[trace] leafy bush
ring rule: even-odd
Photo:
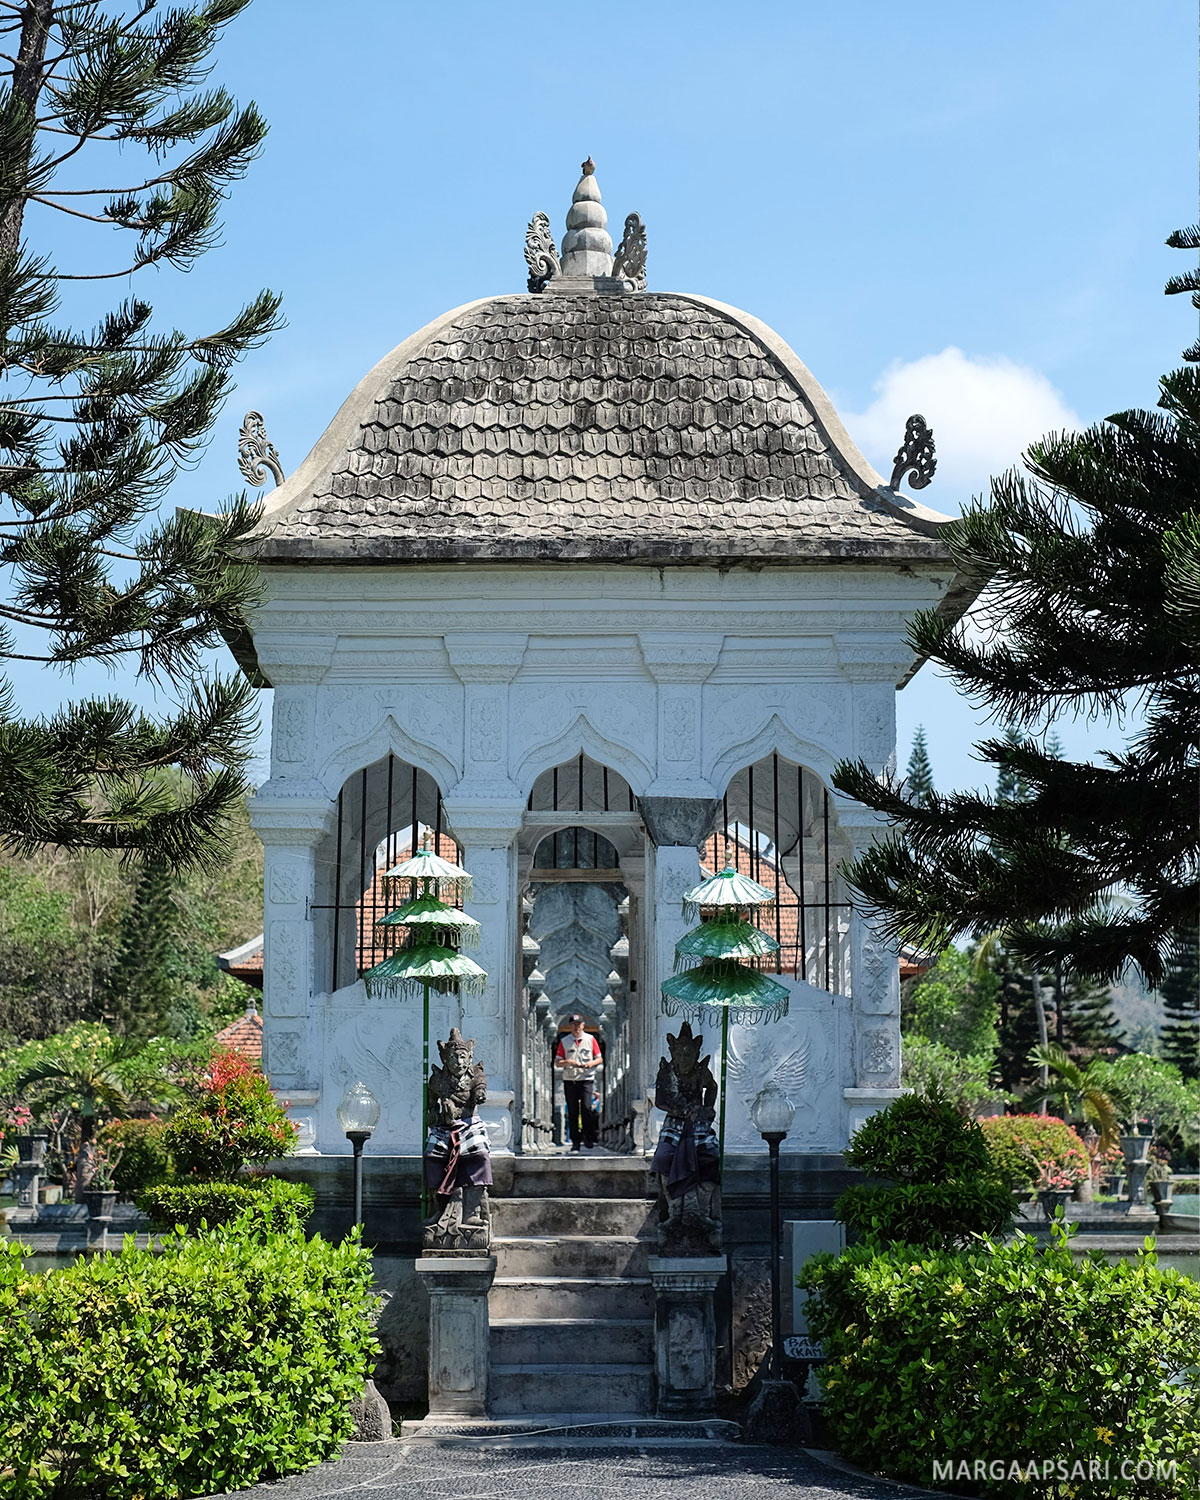
[[[904,1095],[863,1123],[845,1152],[848,1164],[890,1182],[854,1185],[838,1197],[833,1211],[849,1228],[879,1243],[895,1242],[949,1248],[976,1235],[1003,1233],[1011,1226],[1014,1210],[1011,1189],[995,1170],[977,1122],[964,1118],[946,1096],[936,1092]]]
[[[1081,1138],[1073,1128],[1057,1117],[1046,1115],[1007,1115],[982,1120],[981,1126],[991,1158],[1000,1172],[1015,1188],[1034,1185],[1049,1171],[1057,1171],[1065,1180],[1063,1186],[1073,1186],[1087,1177],[1090,1166],[1087,1150]]]
[[[174,1117],[167,1128],[166,1139],[179,1173],[205,1180],[232,1181],[244,1167],[273,1160],[294,1150],[298,1131],[275,1098],[261,1069],[252,1061],[236,1053],[225,1051],[216,1054],[202,1077],[195,1099]]]
[[[811,1292],[805,1310],[810,1331],[824,1342],[827,1362],[820,1370],[825,1414],[842,1455],[866,1468],[927,1486],[934,1482],[933,1461],[1003,1460],[1004,1473],[967,1481],[956,1472],[945,1486],[1006,1500],[1042,1500],[1071,1493],[1141,1496],[1189,1494],[1187,1460],[1195,1455],[1194,1392],[1187,1383],[1200,1341],[1200,1285],[1174,1271],[1158,1269],[1153,1253],[1111,1264],[1099,1256],[1076,1260],[1061,1229],[1043,1250],[1028,1235],[959,1255],[898,1246],[882,1254],[864,1246],[810,1259],[797,1281]],[[1065,1487],[1061,1478],[1040,1476],[1043,1462],[1074,1464],[1112,1463],[1100,1486]],[[1120,1463],[1179,1460],[1179,1486],[1122,1478]],[[1020,1462],[1028,1477],[1016,1481],[1007,1466]]]
[[[155,1119],[127,1119],[109,1122],[99,1131],[98,1144],[115,1160],[114,1177],[116,1190],[121,1198],[131,1199],[145,1188],[161,1183],[171,1176],[172,1160],[165,1139],[166,1122]]]
[[[127,1245],[120,1255],[88,1257],[63,1270],[31,1276],[22,1269],[19,1247],[0,1246],[0,1433],[4,1434],[5,1493],[19,1500],[163,1500],[227,1492],[306,1468],[333,1455],[350,1432],[349,1403],[360,1391],[378,1350],[369,1318],[373,1309],[370,1258],[355,1235],[338,1246],[294,1232],[262,1241],[234,1226],[193,1239],[172,1236],[161,1255]]]
[[[971,1113],[983,1106],[995,1103],[1007,1097],[1002,1090],[992,1085],[993,1056],[989,1053],[961,1054],[940,1042],[915,1034],[906,1034],[902,1040],[902,1083],[919,1094],[940,1093],[949,1099],[963,1112]]]
[[[160,1229],[176,1228],[194,1233],[228,1224],[246,1215],[242,1226],[259,1234],[286,1233],[302,1227],[312,1212],[315,1196],[309,1187],[275,1178],[250,1178],[243,1181],[170,1184],[149,1187],[138,1196],[137,1206]]]

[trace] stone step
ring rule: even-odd
[[[611,1235],[636,1236],[651,1227],[655,1205],[640,1199],[587,1197],[564,1198],[528,1197],[493,1197],[490,1201],[493,1233],[502,1236],[570,1234],[598,1237]]]
[[[398,1435],[406,1441],[419,1441],[430,1447],[452,1449],[469,1445],[474,1452],[520,1447],[577,1451],[585,1445],[628,1446],[631,1441],[639,1446],[694,1449],[696,1443],[723,1444],[740,1441],[741,1429],[736,1423],[720,1419],[692,1420],[658,1418],[597,1412],[570,1412],[554,1411],[500,1419],[439,1417],[403,1420]]]
[[[648,1319],[620,1319],[548,1318],[534,1321],[492,1319],[490,1326],[490,1354],[493,1365],[541,1364],[576,1364],[582,1354],[595,1364],[647,1364],[653,1362],[653,1321]]]
[[[513,1197],[571,1198],[576,1197],[638,1199],[644,1200],[651,1196],[649,1167],[646,1159],[639,1156],[590,1156],[580,1153],[563,1156],[519,1156],[514,1159]]]
[[[573,1365],[492,1364],[489,1376],[488,1407],[493,1416],[523,1415],[533,1410],[546,1409],[562,1404],[564,1395],[574,1395],[594,1413],[619,1413],[623,1415],[649,1415],[652,1410],[653,1368],[648,1364],[610,1365],[577,1363]]]
[[[491,1251],[497,1258],[497,1275],[504,1277],[532,1276],[605,1277],[645,1276],[648,1271],[648,1258],[653,1248],[650,1241],[636,1238],[611,1236],[597,1239],[581,1235],[534,1235],[515,1237],[492,1237]]]
[[[653,1317],[653,1298],[650,1277],[610,1278],[572,1278],[552,1276],[497,1277],[489,1294],[489,1317],[499,1320],[536,1321],[542,1319],[645,1319]]]

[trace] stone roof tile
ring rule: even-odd
[[[263,558],[549,558],[564,546],[572,557],[639,558],[873,556],[945,557],[935,520],[915,517],[878,490],[835,444],[784,353],[717,306],[671,294],[607,296],[585,293],[501,297],[473,305],[434,329],[362,405],[362,415],[337,454],[289,490],[262,523]]]

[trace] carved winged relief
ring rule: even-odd
[[[614,255],[612,274],[614,278],[624,280],[636,291],[644,291],[647,285],[646,276],[647,242],[645,225],[637,213],[632,213],[626,217],[623,236]]]
[[[559,274],[560,264],[551,230],[549,216],[543,212],[536,212],[530,222],[526,233],[525,258],[529,268],[528,287],[529,292],[542,292],[549,280]]]
[[[775,1081],[797,1106],[809,1103],[804,1093],[809,1074],[811,1039],[808,1035],[792,1050],[781,1056],[776,1048],[764,1038],[751,1056],[745,1058],[737,1050],[735,1034],[731,1033],[726,1067],[729,1077],[737,1084],[748,1105],[768,1082]]]

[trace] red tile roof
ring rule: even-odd
[[[217,1033],[214,1039],[217,1044],[228,1049],[257,1060],[262,1060],[262,1020],[256,1009],[251,1007],[244,1015]]]

